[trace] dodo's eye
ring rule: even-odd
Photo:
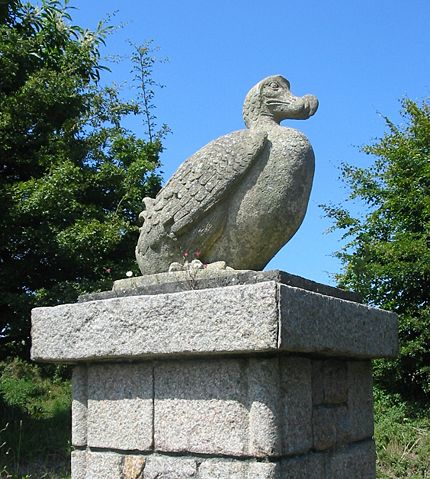
[[[273,89],[275,89],[275,90],[279,88],[279,84],[276,82],[272,82],[268,85]]]

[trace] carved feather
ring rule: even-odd
[[[154,226],[159,225],[168,226],[169,232],[179,236],[184,228],[195,223],[213,207],[224,198],[260,155],[266,143],[267,133],[256,130],[241,130],[226,135],[211,142],[185,161],[157,196],[153,202],[146,202],[145,223],[142,228],[142,234],[149,233]]]

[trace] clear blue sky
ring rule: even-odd
[[[288,125],[302,130],[310,139],[316,155],[316,170],[312,195],[304,223],[294,238],[279,252],[266,269],[280,269],[321,282],[331,283],[330,274],[338,272],[341,266],[330,254],[340,247],[338,234],[324,234],[329,225],[318,205],[322,203],[341,203],[347,194],[339,179],[338,167],[343,160],[363,167],[371,161],[356,148],[384,134],[385,126],[381,114],[401,123],[399,99],[405,96],[420,101],[430,96],[430,0],[363,0],[351,2],[340,0],[275,0],[268,2],[243,0],[207,2],[192,0],[121,0],[71,0],[71,4],[79,9],[72,13],[76,24],[92,28],[107,14],[118,11],[111,23],[125,25],[108,39],[105,54],[128,55],[130,51],[127,39],[139,44],[151,38],[160,48],[159,56],[169,57],[169,63],[156,67],[155,79],[167,86],[157,93],[155,101],[159,120],[168,124],[173,132],[165,141],[165,151],[162,156],[164,178],[168,179],[182,161],[216,137],[244,127],[241,114],[243,99],[250,87],[266,76],[280,73],[290,80],[293,93],[299,95],[310,93],[317,95],[321,105],[315,116],[306,121],[290,121]],[[130,78],[128,64],[111,65],[112,73],[105,79],[121,83]],[[133,127],[138,134],[143,134],[142,127],[137,123]]]

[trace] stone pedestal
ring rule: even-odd
[[[145,288],[134,281],[117,284],[117,292],[103,293],[87,302],[33,310],[33,360],[53,362],[75,363],[73,376],[72,479],[79,479],[300,479],[369,479],[375,477],[371,358],[392,357],[397,353],[397,323],[394,315],[353,302],[345,293],[278,272],[264,273],[235,273],[175,282],[177,292],[164,293],[165,286]]]

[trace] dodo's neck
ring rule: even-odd
[[[261,129],[265,130],[274,128],[279,126],[280,122],[275,120],[271,115],[260,114],[256,118],[250,119],[247,120],[249,121],[245,121],[246,125],[249,129]]]

